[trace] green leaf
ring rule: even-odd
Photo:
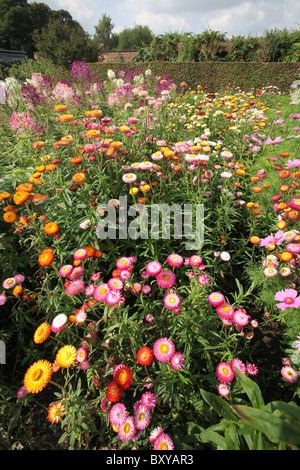
[[[204,399],[208,404],[212,406],[214,410],[218,413],[218,415],[230,420],[237,422],[238,420],[236,416],[232,411],[229,405],[220,397],[216,396],[216,395],[201,389],[200,391]]]
[[[247,394],[249,399],[251,403],[254,408],[264,409],[265,405],[259,386],[253,381],[248,377],[236,368],[234,366],[234,370],[237,377],[246,394]]]
[[[294,428],[288,423],[281,418],[263,410],[251,408],[244,405],[232,405],[232,407],[240,417],[243,423],[263,433],[273,442],[278,442],[283,441],[300,448],[300,434],[299,429]]]
[[[209,429],[204,431],[200,434],[201,443],[202,442],[211,442],[215,444],[219,449],[223,450],[227,450],[227,446],[225,438],[216,432],[212,431]]]

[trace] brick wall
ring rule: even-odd
[[[112,63],[123,62],[130,63],[132,62],[132,58],[137,54],[137,51],[111,51],[107,52],[102,52],[99,58],[100,60],[103,59],[102,62],[105,63]]]

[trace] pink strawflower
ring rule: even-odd
[[[151,412],[149,408],[140,402],[136,404],[134,411],[134,416],[133,416],[135,427],[138,430],[142,430],[146,428],[149,425],[151,417]]]
[[[159,426],[155,428],[150,432],[149,441],[150,443],[154,443],[156,439],[160,434],[164,432],[163,428]]]
[[[6,303],[7,299],[8,298],[4,295],[6,294],[1,294],[0,297],[0,306],[4,305]]]
[[[156,279],[159,286],[164,288],[168,288],[172,287],[175,283],[176,281],[176,277],[174,273],[170,271],[162,271],[157,275]]]
[[[74,280],[78,279],[83,276],[84,272],[84,268],[79,266],[80,267],[75,267],[69,275],[70,279]]]
[[[247,370],[245,365],[240,359],[236,358],[234,358],[230,363],[230,365],[234,373],[234,367],[235,367],[239,370],[244,374],[245,374]]]
[[[101,301],[105,301],[107,295],[109,291],[109,288],[107,284],[103,283],[95,287],[95,289],[93,295],[95,300],[101,302]]]
[[[51,331],[55,333],[62,331],[63,331],[67,323],[68,319],[68,317],[64,314],[58,314],[53,320],[51,326]]]
[[[129,269],[130,268],[132,264],[132,260],[128,257],[120,257],[116,262],[116,267],[121,270],[125,269]]]
[[[109,419],[111,424],[117,427],[128,417],[128,411],[125,405],[121,403],[115,403],[111,408],[109,412]]]
[[[17,393],[17,397],[20,398],[24,398],[29,393],[25,387],[26,386],[22,386],[22,387],[18,389]]]
[[[122,176],[122,180],[126,183],[133,183],[135,182],[137,177],[136,176],[134,173],[127,173]]]
[[[61,267],[59,271],[60,275],[64,278],[69,276],[72,272],[74,268],[72,265],[65,265]]]
[[[116,278],[110,278],[107,283],[108,287],[112,290],[122,290],[123,286],[123,282],[120,279]]]
[[[142,394],[140,402],[144,405],[148,407],[149,409],[153,409],[155,407],[156,403],[156,398],[154,394],[150,392],[146,392]]]
[[[172,309],[176,309],[180,304],[180,300],[179,296],[175,293],[169,293],[171,294],[167,294],[164,298],[164,303],[167,308]]]
[[[88,285],[85,290],[85,294],[88,296],[91,296],[93,293],[95,289],[95,285],[92,283]]]
[[[103,412],[104,411],[106,413],[110,412],[109,411],[109,407],[111,403],[106,396],[104,396],[101,401],[100,406]]]
[[[258,369],[255,365],[255,364],[248,363],[246,367],[247,369],[247,373],[250,375],[257,375],[258,371]]]
[[[131,275],[131,271],[127,269],[122,269],[120,272],[119,276],[122,281],[130,279]]]
[[[232,319],[232,316],[234,312],[234,307],[233,309],[232,305],[227,302],[223,302],[223,304],[217,306],[216,309],[217,314],[223,319],[230,320],[228,319]]]
[[[16,282],[14,278],[8,278],[3,281],[2,286],[5,289],[9,289],[15,287],[16,283]]]
[[[207,273],[204,273],[198,276],[198,284],[201,285],[207,285],[209,284],[211,279],[210,278]]]
[[[122,298],[120,291],[113,290],[108,292],[105,298],[105,301],[108,305],[113,306],[119,304],[121,300],[121,296]]]
[[[241,327],[246,326],[249,322],[249,316],[244,309],[238,309],[233,313],[232,318],[233,322],[238,326]]]
[[[290,307],[291,308],[298,308],[300,305],[300,297],[295,289],[293,289],[287,288],[289,289],[282,290],[277,292],[274,299],[281,302],[276,304],[277,307],[283,311]]]
[[[159,274],[162,269],[162,264],[157,261],[150,261],[146,266],[146,271],[149,275],[156,276]]]
[[[208,300],[210,304],[214,306],[218,306],[223,304],[225,300],[224,295],[218,292],[213,292],[208,296]]]
[[[174,445],[172,439],[165,433],[163,432],[158,435],[154,442],[154,450],[174,450]]]
[[[151,292],[151,286],[147,284],[148,285],[144,285],[142,289],[142,292],[145,294],[147,294]]]
[[[233,371],[230,366],[227,362],[221,362],[217,365],[216,370],[216,374],[218,378],[221,382],[223,382],[227,383],[232,381],[234,377],[234,375]]]
[[[91,363],[88,361],[82,361],[84,362],[80,363],[80,370],[86,371],[87,370],[91,367]]]
[[[218,393],[222,396],[224,396],[224,397],[229,395],[230,394],[230,390],[229,386],[225,383],[219,383],[217,389],[218,389]]]
[[[292,198],[289,203],[289,206],[294,209],[299,210],[300,208],[300,197],[296,197],[298,198]]]
[[[181,256],[177,254],[170,254],[169,256],[168,254],[167,260],[168,264],[173,267],[178,267],[182,265],[183,264],[183,260],[182,256]]]
[[[81,363],[85,361],[87,361],[86,360],[88,356],[88,350],[86,348],[82,347],[80,347],[77,351],[76,358],[77,362]]]
[[[270,278],[271,277],[277,276],[278,272],[274,267],[269,267],[264,269],[264,274],[265,276]]]
[[[83,248],[79,248],[81,249],[76,250],[73,255],[74,259],[78,260],[82,260],[86,258],[87,256],[87,251]]]
[[[153,346],[153,352],[157,360],[161,362],[166,362],[170,360],[174,354],[175,352],[175,347],[173,343],[170,339],[166,338],[161,338],[157,340],[156,341]]]
[[[287,247],[285,247],[288,252],[293,253],[300,253],[300,245],[296,243],[290,243],[285,246]]]
[[[184,366],[185,361],[184,356],[183,354],[179,352],[175,352],[171,358],[169,362],[172,369],[175,370],[179,370],[183,368]]]
[[[85,287],[84,281],[79,279],[74,281],[73,281],[68,284],[66,288],[66,294],[70,296],[76,295],[83,291]]]
[[[25,278],[22,274],[18,274],[14,276],[14,278],[16,282],[16,283],[20,283],[24,282]]]
[[[93,273],[91,276],[91,280],[95,282],[96,281],[100,279],[101,275],[101,273]]]
[[[194,267],[196,267],[202,264],[202,259],[201,257],[197,255],[194,255],[189,258],[189,264]]]
[[[129,416],[127,416],[125,420],[122,421],[118,427],[118,435],[121,441],[129,441],[135,438],[136,432],[135,424],[133,418]]]
[[[298,379],[298,374],[292,367],[288,366],[284,366],[281,370],[281,374],[285,380],[291,383],[295,383]]]

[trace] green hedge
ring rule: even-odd
[[[227,85],[230,83],[233,88],[239,86],[242,90],[249,91],[252,87],[257,88],[261,88],[269,85],[278,87],[282,93],[289,93],[291,84],[295,79],[300,63],[277,63],[223,62],[173,62],[151,61],[152,62],[128,63],[94,63],[88,64],[90,68],[91,74],[97,75],[101,81],[107,80],[107,71],[110,69],[116,71],[121,69],[126,72],[137,69],[143,72],[149,68],[153,74],[163,75],[168,74],[178,86],[182,82],[186,82],[191,89],[196,89],[198,85],[207,86],[210,92],[214,92],[220,89],[222,84]],[[53,69],[53,76],[57,82],[62,78],[68,78],[68,72],[61,67],[54,66]]]

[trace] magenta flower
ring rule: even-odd
[[[272,232],[270,235],[263,239],[261,239],[260,246],[261,246],[280,245],[284,240],[283,235],[283,231],[279,230],[281,231],[276,232],[276,233],[274,236]]]
[[[295,289],[291,289],[289,288],[284,290],[278,291],[275,295],[275,300],[279,301],[281,302],[275,305],[284,312],[287,308],[296,308],[300,307],[300,297]]]
[[[286,168],[293,168],[300,167],[300,159],[295,159],[293,160],[289,159],[285,165]]]

